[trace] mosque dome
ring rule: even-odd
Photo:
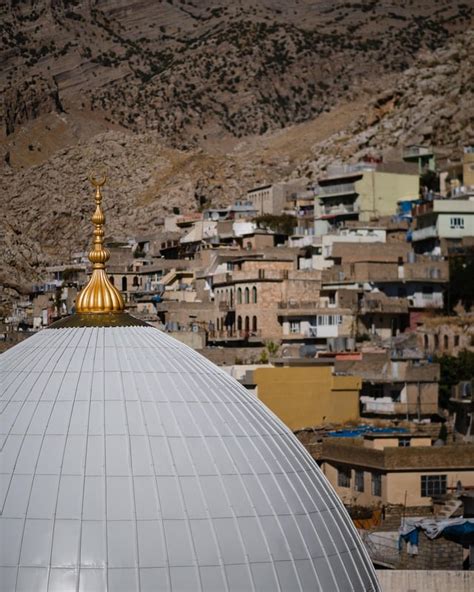
[[[310,455],[282,422],[234,379],[192,349],[123,312],[121,296],[102,297],[96,279],[96,295],[81,300],[96,311],[83,310],[11,348],[0,357],[1,383],[1,513],[0,577],[2,591],[75,592],[288,591],[379,591],[374,569],[344,507]],[[105,275],[103,291],[110,291]],[[95,257],[98,266],[106,263]]]

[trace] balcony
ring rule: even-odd
[[[357,193],[354,183],[344,183],[340,184],[336,184],[325,186],[319,186],[316,191],[317,191],[316,196],[320,198],[324,198],[333,196],[344,195],[348,195]]]
[[[321,179],[331,178],[335,178],[345,176],[351,176],[355,174],[362,173],[365,171],[371,171],[376,170],[376,164],[370,163],[360,163],[353,165],[329,165],[327,168],[326,175]]]
[[[333,216],[344,215],[357,214],[359,211],[359,206],[355,204],[340,204],[333,206],[326,206],[322,208],[322,215],[328,215]]]
[[[437,227],[433,225],[428,227],[417,229],[412,231],[412,242],[414,242],[437,237],[438,235]]]
[[[208,335],[209,341],[243,341],[241,340],[250,341],[255,341],[260,342],[262,339],[262,334],[261,330],[255,331],[235,330],[227,329],[229,330],[214,331],[210,331]]]
[[[229,312],[235,310],[235,308],[234,304],[226,302],[219,302],[219,306],[218,307],[220,312]]]
[[[424,146],[406,146],[403,151],[403,158],[417,158],[423,156],[432,156],[433,152],[431,148]]]

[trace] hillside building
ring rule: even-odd
[[[356,165],[336,166],[328,167],[327,174],[319,178],[316,190],[315,219],[315,235],[320,236],[327,234],[330,228],[334,228],[349,220],[358,220],[366,222],[375,217],[395,215],[401,200],[410,200],[417,197],[419,192],[419,181],[418,170],[407,164],[399,163],[378,165],[366,163]]]
[[[460,445],[433,446],[430,437],[398,433],[382,435],[374,433],[354,438],[327,438],[323,441],[322,452],[322,470],[341,498],[346,505],[379,506],[401,505],[407,507],[431,507],[434,498],[445,495],[449,490],[454,490],[460,481],[465,489],[474,487],[474,470],[472,462],[472,446],[459,444]]]

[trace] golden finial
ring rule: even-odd
[[[109,251],[103,246],[105,217],[102,207],[102,196],[101,189],[106,182],[106,176],[103,174],[101,178],[90,177],[90,182],[95,188],[95,200],[96,208],[92,217],[92,221],[95,227],[94,231],[93,248],[89,253],[88,257],[93,265],[93,270],[92,275],[88,283],[82,291],[78,294],[76,302],[76,313],[101,313],[120,312],[124,310],[124,302],[120,293],[110,281],[105,270],[105,264],[108,260],[110,256]]]

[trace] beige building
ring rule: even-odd
[[[246,201],[250,202],[258,215],[271,214],[280,215],[286,207],[288,198],[302,189],[301,184],[283,183],[269,184],[256,187],[248,191],[246,197]]]
[[[438,405],[440,368],[439,364],[400,359],[392,359],[387,351],[383,353],[364,353],[360,360],[336,360],[335,371],[340,375],[347,375],[360,377],[362,381],[360,401],[361,415],[371,417],[394,417],[418,419],[429,417],[438,413]]]
[[[354,166],[345,165],[328,167],[327,174],[318,180],[319,184],[316,193],[315,220],[315,234],[319,236],[326,234],[331,227],[337,226],[348,220],[368,221],[375,217],[395,215],[400,201],[417,198],[419,193],[419,174],[416,166],[404,163],[391,163],[376,165],[362,163]]]
[[[429,438],[407,434],[397,434],[391,435],[370,434],[357,438],[328,438],[323,442],[322,457],[322,470],[346,505],[378,506],[383,505],[403,505],[407,507],[431,506],[433,497],[441,496],[456,488],[459,480],[464,488],[474,487],[474,447],[470,445],[452,445],[437,447],[432,446]]]
[[[249,338],[255,337],[259,339],[281,339],[283,328],[280,314],[284,305],[304,301],[313,303],[313,311],[319,296],[320,280],[320,271],[297,271],[295,256],[290,255],[264,258],[252,256],[244,256],[229,262],[229,272],[212,275],[214,295],[216,304],[215,339],[223,340]]]

